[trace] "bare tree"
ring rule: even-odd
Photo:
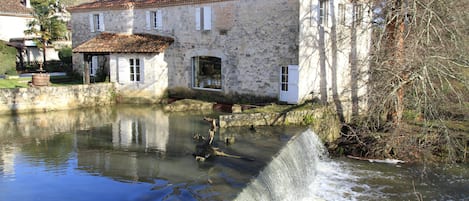
[[[462,108],[469,100],[463,95],[469,92],[467,72],[469,65],[469,38],[469,15],[467,11],[469,6],[467,2],[452,0],[382,0],[374,3],[380,11],[375,19],[379,19],[383,22],[375,27],[375,33],[373,66],[371,71],[372,79],[370,83],[372,87],[370,98],[370,116],[371,128],[380,128],[385,125],[398,128],[402,120],[404,111],[411,110],[419,114],[419,119],[432,120],[448,117],[447,105],[458,105]]]

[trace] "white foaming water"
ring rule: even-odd
[[[260,173],[238,196],[235,201],[250,201],[254,200],[261,201],[294,201],[327,200],[356,200],[364,194],[355,192],[351,189],[358,187],[355,183],[357,179],[356,176],[352,176],[348,170],[344,168],[342,163],[336,162],[329,160],[326,149],[317,135],[309,129],[288,142],[287,144],[279,153]],[[363,193],[367,191],[368,185],[359,186]]]

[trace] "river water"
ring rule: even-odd
[[[192,155],[195,149],[194,134],[206,135],[210,125],[201,119],[215,114],[183,113],[166,113],[157,107],[128,105],[44,113],[0,116],[0,201],[69,200],[137,201],[152,200],[419,200],[469,200],[469,166],[454,166],[435,167],[382,164],[328,157],[314,132],[304,127],[259,127],[254,131],[247,128],[221,129],[215,139],[215,145],[227,153],[245,157],[253,160],[219,157],[203,162],[196,162]]]

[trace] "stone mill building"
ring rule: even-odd
[[[173,88],[183,88],[195,91],[207,91],[224,95],[242,95],[274,98],[280,101],[292,104],[297,104],[309,99],[317,98],[324,101],[340,100],[346,105],[360,105],[365,102],[368,64],[367,60],[371,38],[371,12],[368,3],[364,1],[336,0],[100,0],[68,8],[72,15],[72,35],[74,68],[79,71],[88,62],[91,76],[101,72],[109,73],[110,81],[115,83],[117,89],[123,96],[144,98],[155,102],[163,96],[165,90]]]

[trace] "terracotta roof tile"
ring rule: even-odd
[[[26,8],[23,4],[22,5],[20,0],[1,0],[0,7],[0,14],[27,14],[29,15],[32,11],[32,9],[28,8]]]
[[[73,49],[73,52],[78,53],[158,53],[162,52],[170,45],[174,42],[174,38],[149,34],[124,34],[108,33],[104,32]]]
[[[234,1],[232,0],[99,0],[93,2],[81,4],[73,7],[68,7],[67,10],[71,12],[80,11],[96,10],[111,9],[118,9],[139,8],[162,7],[184,5],[197,4],[228,1]]]

